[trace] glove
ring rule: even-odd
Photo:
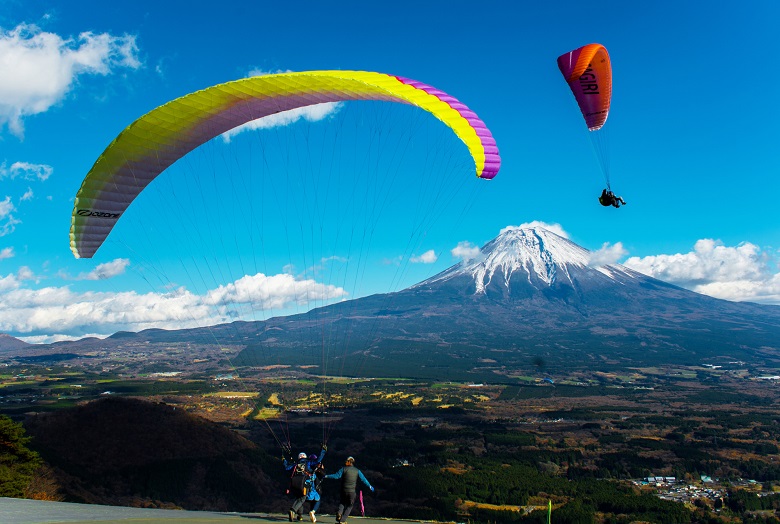
[[[375,489],[372,485],[370,489],[373,494],[375,491]]]
[[[327,451],[327,445],[323,443],[321,446],[321,448],[323,451]]]

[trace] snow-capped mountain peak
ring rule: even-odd
[[[566,281],[573,285],[574,278],[570,271],[585,270],[589,267],[590,252],[567,239],[541,227],[507,228],[497,237],[483,246],[479,255],[471,260],[462,262],[419,284],[421,286],[462,276],[469,276],[474,279],[476,286],[476,293],[483,293],[491,283],[501,284],[508,287],[511,279],[520,277],[525,279],[535,287],[544,286],[551,286],[557,282]],[[597,268],[590,268],[614,280],[617,275],[632,277],[631,272],[619,264]]]

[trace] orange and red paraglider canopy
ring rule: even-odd
[[[609,112],[612,90],[612,73],[609,55],[605,47],[599,44],[589,44],[562,55],[557,59],[559,68],[570,87],[576,99],[590,132],[601,128],[606,121]]]

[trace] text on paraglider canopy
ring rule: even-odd
[[[597,81],[597,76],[593,72],[592,68],[590,64],[583,74],[579,77],[580,85],[582,88],[583,94],[588,95],[595,95],[599,94],[599,89]]]
[[[76,213],[80,216],[92,217],[109,218],[119,218],[121,214],[119,213],[101,212],[103,211],[95,211],[87,209],[79,209]]]

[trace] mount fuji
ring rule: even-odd
[[[533,368],[533,363],[544,362],[549,369],[598,366],[611,368],[668,364],[716,364],[735,361],[770,364],[780,362],[780,307],[727,301],[701,295],[647,276],[618,264],[595,267],[590,264],[591,252],[543,228],[508,229],[481,248],[481,254],[400,292],[366,297],[313,310],[307,314],[264,321],[258,336],[242,354],[246,361],[303,344],[313,349],[327,347],[346,366],[352,360],[390,376],[426,375],[437,368],[454,377],[455,370],[471,373],[478,368],[502,369]]]
[[[119,333],[107,339],[56,344],[58,352],[78,352],[78,346],[107,348],[140,341],[146,344],[190,343],[239,345],[245,348],[233,361],[233,365],[304,364],[322,368],[322,372],[368,376],[439,377],[479,379],[518,370],[537,369],[541,361],[550,372],[580,368],[616,369],[674,364],[686,365],[717,364],[741,361],[757,368],[765,365],[780,368],[780,306],[730,302],[701,295],[642,274],[618,264],[593,267],[589,251],[543,228],[507,229],[483,247],[478,257],[455,265],[429,279],[398,292],[373,295],[318,308],[302,314],[254,322],[237,322],[213,327],[173,331],[149,330],[138,333]]]

